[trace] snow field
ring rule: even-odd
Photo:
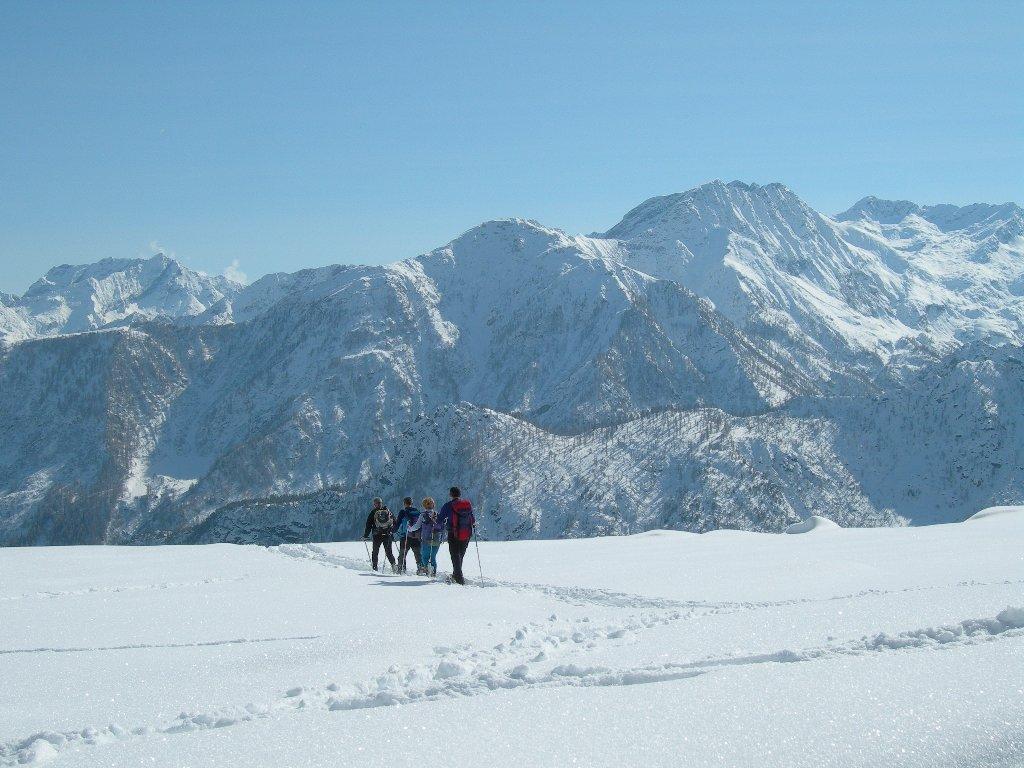
[[[1016,509],[959,524],[911,529],[834,529],[820,526],[799,536],[723,532],[701,535],[661,532],[619,538],[482,544],[483,582],[471,550],[466,569],[476,583],[466,588],[368,571],[361,543],[260,547],[64,548],[0,551],[0,766],[51,761],[55,765],[419,765],[432,754],[434,764],[541,765],[1015,765],[1024,757],[1024,510]],[[452,754],[445,723],[466,722],[466,736]]]

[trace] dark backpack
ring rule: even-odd
[[[469,541],[472,535],[474,519],[472,505],[467,499],[460,499],[453,500],[449,526],[451,538],[457,541]]]
[[[393,518],[389,509],[385,505],[374,512],[374,527],[377,531],[382,533],[386,532],[390,532],[393,526]]]

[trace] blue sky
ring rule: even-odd
[[[254,3],[53,3],[8,1],[0,6],[0,290],[19,292],[52,265],[149,254],[160,247],[195,268],[217,274],[233,263],[249,276],[338,262],[380,263],[424,252],[486,219],[521,215],[574,232],[602,231],[647,197],[683,190],[714,178],[785,183],[820,211],[837,212],[867,193],[922,202],[1024,201],[1024,3],[838,3]]]

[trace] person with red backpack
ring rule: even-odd
[[[438,516],[439,523],[447,526],[449,549],[453,569],[452,580],[459,584],[465,584],[462,568],[464,558],[475,528],[475,518],[472,505],[468,499],[461,498],[461,490],[457,487],[451,487],[450,492],[450,499],[442,508]]]

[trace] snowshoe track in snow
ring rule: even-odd
[[[0,602],[5,602],[35,599],[50,599],[85,596],[99,594],[114,594],[128,592],[203,587],[213,584],[245,581],[251,576],[244,575],[236,577],[213,578],[189,582],[165,582],[149,584],[102,587],[94,587],[80,590],[60,591],[47,591],[6,596],[0,596]]]
[[[883,633],[794,650],[786,648],[766,653],[722,655],[619,668],[587,663],[590,652],[627,642],[647,630],[701,617],[783,606],[858,599],[933,589],[986,586],[978,581],[890,590],[871,589],[834,597],[752,602],[679,601],[590,588],[509,582],[486,579],[478,588],[528,592],[577,607],[590,605],[623,610],[599,621],[586,617],[563,621],[556,615],[520,626],[507,641],[486,649],[463,646],[438,646],[433,657],[416,664],[396,665],[374,678],[353,684],[290,688],[264,704],[233,705],[206,711],[185,711],[168,723],[128,726],[116,724],[65,731],[46,730],[0,744],[0,766],[38,763],[59,755],[62,751],[113,742],[215,729],[266,718],[292,716],[304,711],[339,712],[482,695],[497,691],[639,685],[692,678],[736,666],[811,662],[867,654],[950,648],[1024,637],[1024,608],[1008,608],[993,617],[889,634]],[[281,545],[268,550],[290,558],[367,574],[374,573],[364,560],[337,555],[315,545]],[[85,648],[0,649],[2,653],[77,652],[176,647],[196,647],[243,643],[315,639],[304,636],[226,640],[194,643]],[[42,593],[7,599],[59,596],[72,593]],[[145,585],[133,589],[158,589],[181,585]]]
[[[468,586],[483,588],[503,588],[521,592],[534,592],[576,606],[594,605],[618,608],[631,608],[643,610],[686,610],[703,609],[710,613],[722,613],[866,598],[961,587],[982,587],[998,585],[1018,585],[1024,582],[1007,580],[996,582],[963,581],[952,585],[938,585],[916,586],[893,590],[879,589],[866,589],[854,593],[818,598],[798,598],[763,601],[683,601],[666,598],[659,598],[592,588],[506,581],[485,577],[482,582],[474,580],[468,582]],[[325,566],[374,573],[365,560],[333,554],[314,544],[286,544],[268,547],[269,551],[285,555],[295,559],[309,561]],[[441,581],[444,574],[438,573],[437,581]]]
[[[230,645],[237,645],[319,639],[321,635],[303,635],[296,636],[261,638],[243,638],[185,643],[130,644],[115,646],[70,647],[47,647],[16,649],[0,649],[0,655],[44,653],[73,653],[152,649],[197,648]]]
[[[165,735],[225,727],[278,714],[308,710],[347,711],[479,695],[501,690],[634,685],[686,679],[729,667],[773,663],[799,663],[880,652],[902,652],[978,644],[1004,638],[1024,638],[1024,607],[1008,607],[993,618],[971,619],[954,624],[906,631],[893,635],[883,633],[853,641],[798,650],[784,649],[769,653],[710,658],[618,669],[559,660],[561,656],[576,656],[604,642],[620,640],[637,631],[684,617],[677,612],[661,617],[632,618],[624,623],[595,626],[588,619],[561,624],[556,616],[520,627],[509,641],[483,651],[467,647],[435,647],[439,661],[407,666],[394,666],[372,680],[344,687],[334,684],[316,688],[293,687],[269,705],[246,704],[205,712],[182,712],[174,721],[156,726],[123,727],[115,724],[72,731],[42,731],[0,745],[0,766],[37,763],[56,756],[60,751],[83,745],[94,745],[161,734]]]

